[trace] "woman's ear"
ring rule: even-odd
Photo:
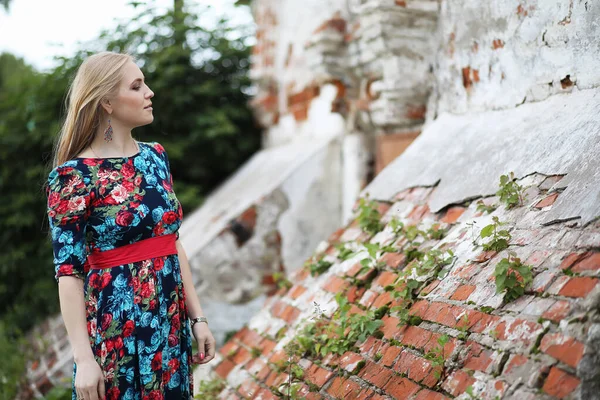
[[[112,114],[113,110],[112,104],[111,103],[109,99],[105,98],[104,98],[100,101],[100,105],[108,115]]]

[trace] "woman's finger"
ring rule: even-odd
[[[202,337],[201,337],[197,339],[198,347],[198,356],[201,363],[204,360],[205,356],[205,339]]]
[[[98,389],[99,399],[103,400],[104,398],[105,400],[105,384],[104,379],[100,379],[98,386]]]

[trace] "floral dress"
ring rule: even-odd
[[[93,353],[105,374],[106,399],[178,399],[189,399],[192,394],[192,343],[185,302],[185,296],[178,257],[174,254],[104,269],[90,268],[86,261],[88,253],[109,250],[144,239],[178,232],[182,218],[182,208],[174,193],[167,154],[161,144],[138,142],[140,150],[135,156],[117,158],[78,158],[68,161],[52,170],[48,178],[48,211],[54,254],[55,278],[71,275],[83,279],[88,334]],[[73,382],[78,368],[74,363]],[[71,398],[77,399],[74,390]]]

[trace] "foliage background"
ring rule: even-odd
[[[187,13],[183,0],[174,0],[173,8],[164,14],[141,2],[131,2],[139,11],[138,17],[121,24],[114,30],[106,31],[71,58],[60,58],[57,68],[43,74],[11,54],[0,54],[0,245],[3,250],[0,254],[0,356],[6,362],[0,363],[0,398],[13,398],[16,383],[22,375],[25,360],[23,352],[15,356],[14,343],[33,326],[47,316],[58,311],[58,301],[46,213],[46,200],[43,188],[49,171],[52,147],[65,111],[65,96],[69,83],[81,62],[90,54],[103,50],[127,52],[136,57],[149,85],[155,93],[153,100],[155,119],[153,124],[135,129],[133,133],[137,140],[161,142],[168,151],[177,194],[183,205],[184,215],[201,204],[205,196],[260,148],[260,128],[255,124],[248,106],[250,82],[248,76],[250,46],[247,39],[253,35],[253,26],[230,26],[222,16],[211,29],[200,25],[198,17],[203,11]],[[8,4],[7,0],[1,0],[0,5]]]

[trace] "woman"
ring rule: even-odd
[[[74,354],[73,399],[187,399],[192,397],[192,342],[187,318],[191,318],[192,332],[198,344],[198,364],[208,363],[214,356],[215,343],[195,292],[188,260],[178,238],[182,215],[181,206],[174,193],[167,154],[161,144],[138,142],[132,138],[131,129],[153,122],[152,98],[154,94],[145,82],[143,74],[129,55],[103,51],[86,59],[80,67],[70,88],[67,115],[56,146],[54,165],[48,179],[48,209],[61,311]]]

